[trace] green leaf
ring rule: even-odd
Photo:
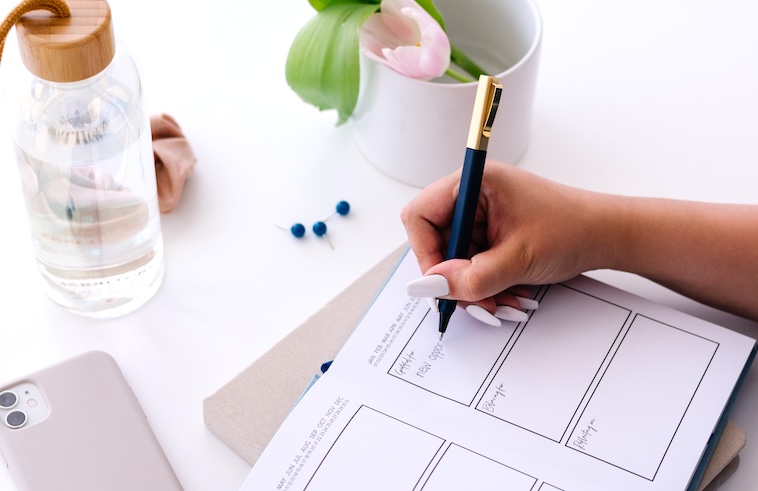
[[[366,4],[379,5],[382,0],[308,0],[312,7],[318,11],[321,11],[331,5],[340,3],[343,4]]]
[[[286,64],[286,76],[288,84],[304,101],[317,107],[321,110],[336,109],[338,113],[338,125],[345,123],[353,112],[358,98],[360,76],[359,53],[359,31],[365,20],[379,8],[376,4],[332,2],[304,26],[295,38],[289,52]]]
[[[434,4],[433,0],[416,0],[417,3],[425,10],[439,23],[443,30],[446,30],[444,20],[441,14]],[[317,0],[310,0],[315,1]]]

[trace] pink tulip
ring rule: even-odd
[[[360,33],[360,44],[365,55],[374,60],[385,65],[406,76],[422,80],[429,80],[443,75],[449,66],[451,50],[449,39],[437,21],[430,16],[424,9],[413,0],[382,0],[379,12],[374,14],[364,23]]]

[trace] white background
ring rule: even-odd
[[[238,489],[250,467],[204,427],[201,402],[405,240],[399,217],[400,208],[419,191],[384,176],[361,156],[352,139],[350,124],[335,128],[336,113],[321,113],[299,100],[286,84],[283,68],[291,40],[314,12],[305,0],[201,2],[111,0],[116,34],[142,66],[148,112],[172,114],[182,125],[199,159],[176,212],[162,218],[167,267],[164,283],[154,299],[134,314],[112,321],[92,321],[61,312],[44,297],[35,267],[7,123],[0,119],[0,203],[2,207],[0,287],[0,380],[5,381],[93,348],[110,352],[121,365],[186,491]],[[544,33],[530,149],[518,165],[558,181],[599,191],[713,201],[758,202],[758,4],[749,1],[619,0],[613,2],[540,0]],[[758,477],[757,367],[750,375],[731,418],[748,433],[739,471],[722,487],[727,491],[750,489]],[[632,275],[602,271],[592,276],[755,337],[757,324],[706,308]],[[311,235],[299,242],[275,225],[310,224],[328,215],[342,198],[352,203],[351,215],[328,221],[334,250]],[[6,470],[0,467],[0,489],[15,489]],[[8,13],[17,1],[0,0],[0,14]],[[712,285],[729,295],[730,285]]]

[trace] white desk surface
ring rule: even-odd
[[[34,262],[7,123],[0,121],[0,204],[2,208],[2,280],[0,284],[0,380],[5,381],[93,348],[110,352],[121,365],[186,491],[235,491],[242,483],[250,467],[204,427],[201,402],[406,239],[398,216],[403,205],[419,191],[384,176],[362,157],[352,139],[350,124],[335,128],[335,112],[321,113],[300,101],[285,83],[284,63],[291,40],[313,13],[306,0],[201,3],[136,0],[111,0],[117,38],[127,45],[142,67],[148,112],[172,114],[183,127],[199,159],[177,210],[162,219],[167,268],[164,283],[155,297],[137,312],[113,321],[91,321],[59,311],[43,294]],[[613,2],[538,0],[545,27],[530,149],[519,166],[564,183],[609,192],[713,201],[758,202],[758,3],[742,1],[618,0]],[[753,367],[731,418],[746,431],[748,441],[739,470],[723,487],[724,491],[751,489],[758,478],[758,367]],[[744,333],[758,336],[758,325],[699,305],[633,275],[599,270],[592,276]],[[300,242],[276,226],[300,221],[308,225],[328,215],[342,198],[352,203],[351,215],[328,222],[334,250],[311,236]],[[0,469],[0,489],[15,489],[5,467]],[[0,13],[8,13],[17,0],[0,0]],[[713,285],[728,294],[730,285]]]

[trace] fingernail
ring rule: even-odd
[[[429,275],[412,281],[407,284],[407,294],[414,297],[439,297],[449,295],[449,287],[446,278],[441,275]]]
[[[427,301],[430,305],[431,309],[434,313],[439,313],[439,311],[438,302],[436,298],[432,297],[427,297]]]
[[[533,310],[537,309],[539,305],[538,301],[529,298],[517,296],[516,297],[522,309],[529,310]]]
[[[496,309],[495,316],[500,319],[517,322],[523,322],[528,320],[528,315],[524,312],[509,306],[498,306]]]
[[[466,307],[465,309],[470,315],[476,319],[489,325],[497,327],[501,325],[501,321],[490,313],[485,309],[477,305],[473,304]]]

